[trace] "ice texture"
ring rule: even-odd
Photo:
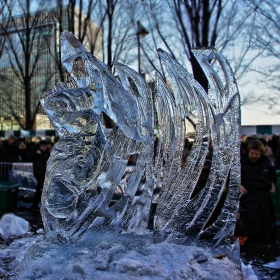
[[[238,205],[238,192],[240,181],[239,147],[240,135],[240,100],[237,86],[232,72],[226,59],[214,49],[198,49],[193,52],[207,79],[209,88],[207,93],[186,69],[164,51],[159,50],[159,55],[165,68],[167,78],[164,82],[158,74],[155,78],[156,90],[154,95],[142,76],[129,67],[116,62],[113,63],[117,77],[110,72],[106,65],[87,51],[72,33],[62,33],[62,64],[69,74],[65,82],[54,86],[41,96],[41,104],[60,137],[53,149],[48,163],[43,193],[41,210],[45,231],[48,238],[59,238],[63,240],[97,244],[109,238],[130,237],[136,235],[151,236],[151,232],[147,230],[153,198],[153,190],[160,186],[160,193],[155,214],[153,239],[155,243],[165,241],[171,243],[188,245],[193,244],[201,246],[225,245],[233,233]],[[201,172],[207,154],[210,141],[213,147],[213,155],[211,169],[206,185],[196,196],[192,196]],[[185,164],[181,164],[187,121],[186,117],[190,118],[196,127],[196,133],[192,148]],[[100,115],[103,111],[116,123],[108,139],[105,136]],[[209,220],[217,205],[227,185],[227,197],[220,213],[215,221],[209,224]],[[154,142],[154,110],[158,117],[158,143],[155,151]],[[131,155],[138,155],[136,165],[128,171],[127,164]],[[121,189],[122,196],[112,204],[113,196]]]
[[[241,260],[241,267],[243,280],[257,280],[259,279],[255,273],[254,272],[251,264],[245,265]]]
[[[191,243],[208,245],[216,240],[218,244],[233,233],[235,225],[238,202],[238,193],[240,182],[239,144],[240,138],[240,101],[237,87],[231,70],[225,58],[212,49],[205,50],[193,50],[194,55],[202,68],[208,80],[209,86],[209,95],[180,64],[163,51],[159,52],[169,77],[171,86],[168,87],[158,78],[159,99],[168,98],[175,101],[171,102],[172,114],[168,114],[162,103],[158,105],[160,139],[163,139],[163,148],[159,144],[158,148],[165,152],[158,152],[161,164],[164,158],[164,175],[162,191],[156,214],[155,227],[157,231],[157,238],[180,244],[191,244]],[[183,120],[185,114],[191,114],[195,116],[196,124],[196,138],[185,165],[180,169],[178,168],[182,151],[180,144],[184,135]],[[208,148],[210,139],[212,140],[213,154],[210,173],[205,187],[191,200],[191,195],[197,183]],[[206,228],[205,227],[219,200],[229,178],[227,197],[221,212],[217,219],[213,224]],[[216,73],[214,68],[207,59],[211,53],[220,68],[220,76]],[[170,115],[176,116],[172,119],[172,131],[170,134],[170,126],[163,122]],[[174,139],[171,145],[166,143],[165,138]]]

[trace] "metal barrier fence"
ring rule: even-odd
[[[5,182],[18,183],[24,188],[35,188],[37,184],[37,182],[34,176],[33,171],[33,163],[20,162],[14,163],[4,162],[0,162],[0,182]]]
[[[3,182],[8,182],[10,181],[9,174],[11,174],[12,167],[12,163],[2,162],[0,162],[0,181]]]

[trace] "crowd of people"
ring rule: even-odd
[[[45,141],[47,148],[48,153],[50,153],[54,144],[54,143],[58,139],[54,138],[54,139],[48,137],[44,140],[43,139],[34,137],[30,139],[31,138],[17,138],[12,135],[11,134],[8,138],[0,141],[0,162],[30,162],[30,153],[39,148],[40,141]]]

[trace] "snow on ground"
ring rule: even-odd
[[[29,228],[30,227],[28,222],[22,218],[15,215],[11,213],[11,214],[4,214],[0,221],[0,237],[4,239],[7,239],[11,237],[21,236],[27,232]]]
[[[14,275],[14,270],[18,270],[17,269],[23,261],[24,260],[24,256],[28,249],[40,238],[42,239],[42,236],[34,236],[30,233],[27,233],[24,237],[17,239],[12,240],[10,239],[0,243],[0,279],[12,279],[13,273]]]
[[[41,235],[15,239],[11,244],[3,243],[0,248],[0,279],[30,280],[35,279],[53,280],[58,279],[62,280],[93,279],[107,280],[122,279],[141,279],[145,280],[160,279],[172,280],[187,279],[201,279],[210,280],[233,279],[235,280],[242,279],[241,273],[238,267],[226,257],[220,260],[213,257],[211,253],[197,247],[182,246],[166,243],[162,243],[156,244],[136,241],[132,242],[108,241],[103,241],[92,249],[67,244],[67,246],[57,247],[53,244],[48,243]],[[31,247],[29,253],[26,252]]]

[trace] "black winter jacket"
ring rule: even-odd
[[[20,154],[19,145],[17,141],[16,140],[13,144],[9,145],[7,141],[4,141],[3,144],[2,148],[0,150],[0,160],[3,162],[19,162],[20,160]]]
[[[275,169],[272,165],[270,161],[266,156],[262,155],[260,159],[256,163],[252,163],[249,159],[246,153],[241,155],[241,185],[245,187],[248,191],[261,190],[265,190],[269,191],[271,188],[271,183],[273,182],[275,183],[277,178],[276,177]]]
[[[49,154],[50,153],[41,151],[41,154],[37,154],[37,150],[40,150],[38,149],[31,149],[26,155],[26,159],[29,161],[33,162],[33,166],[34,176],[37,178],[46,176],[45,175],[46,170],[46,166],[49,156]]]

